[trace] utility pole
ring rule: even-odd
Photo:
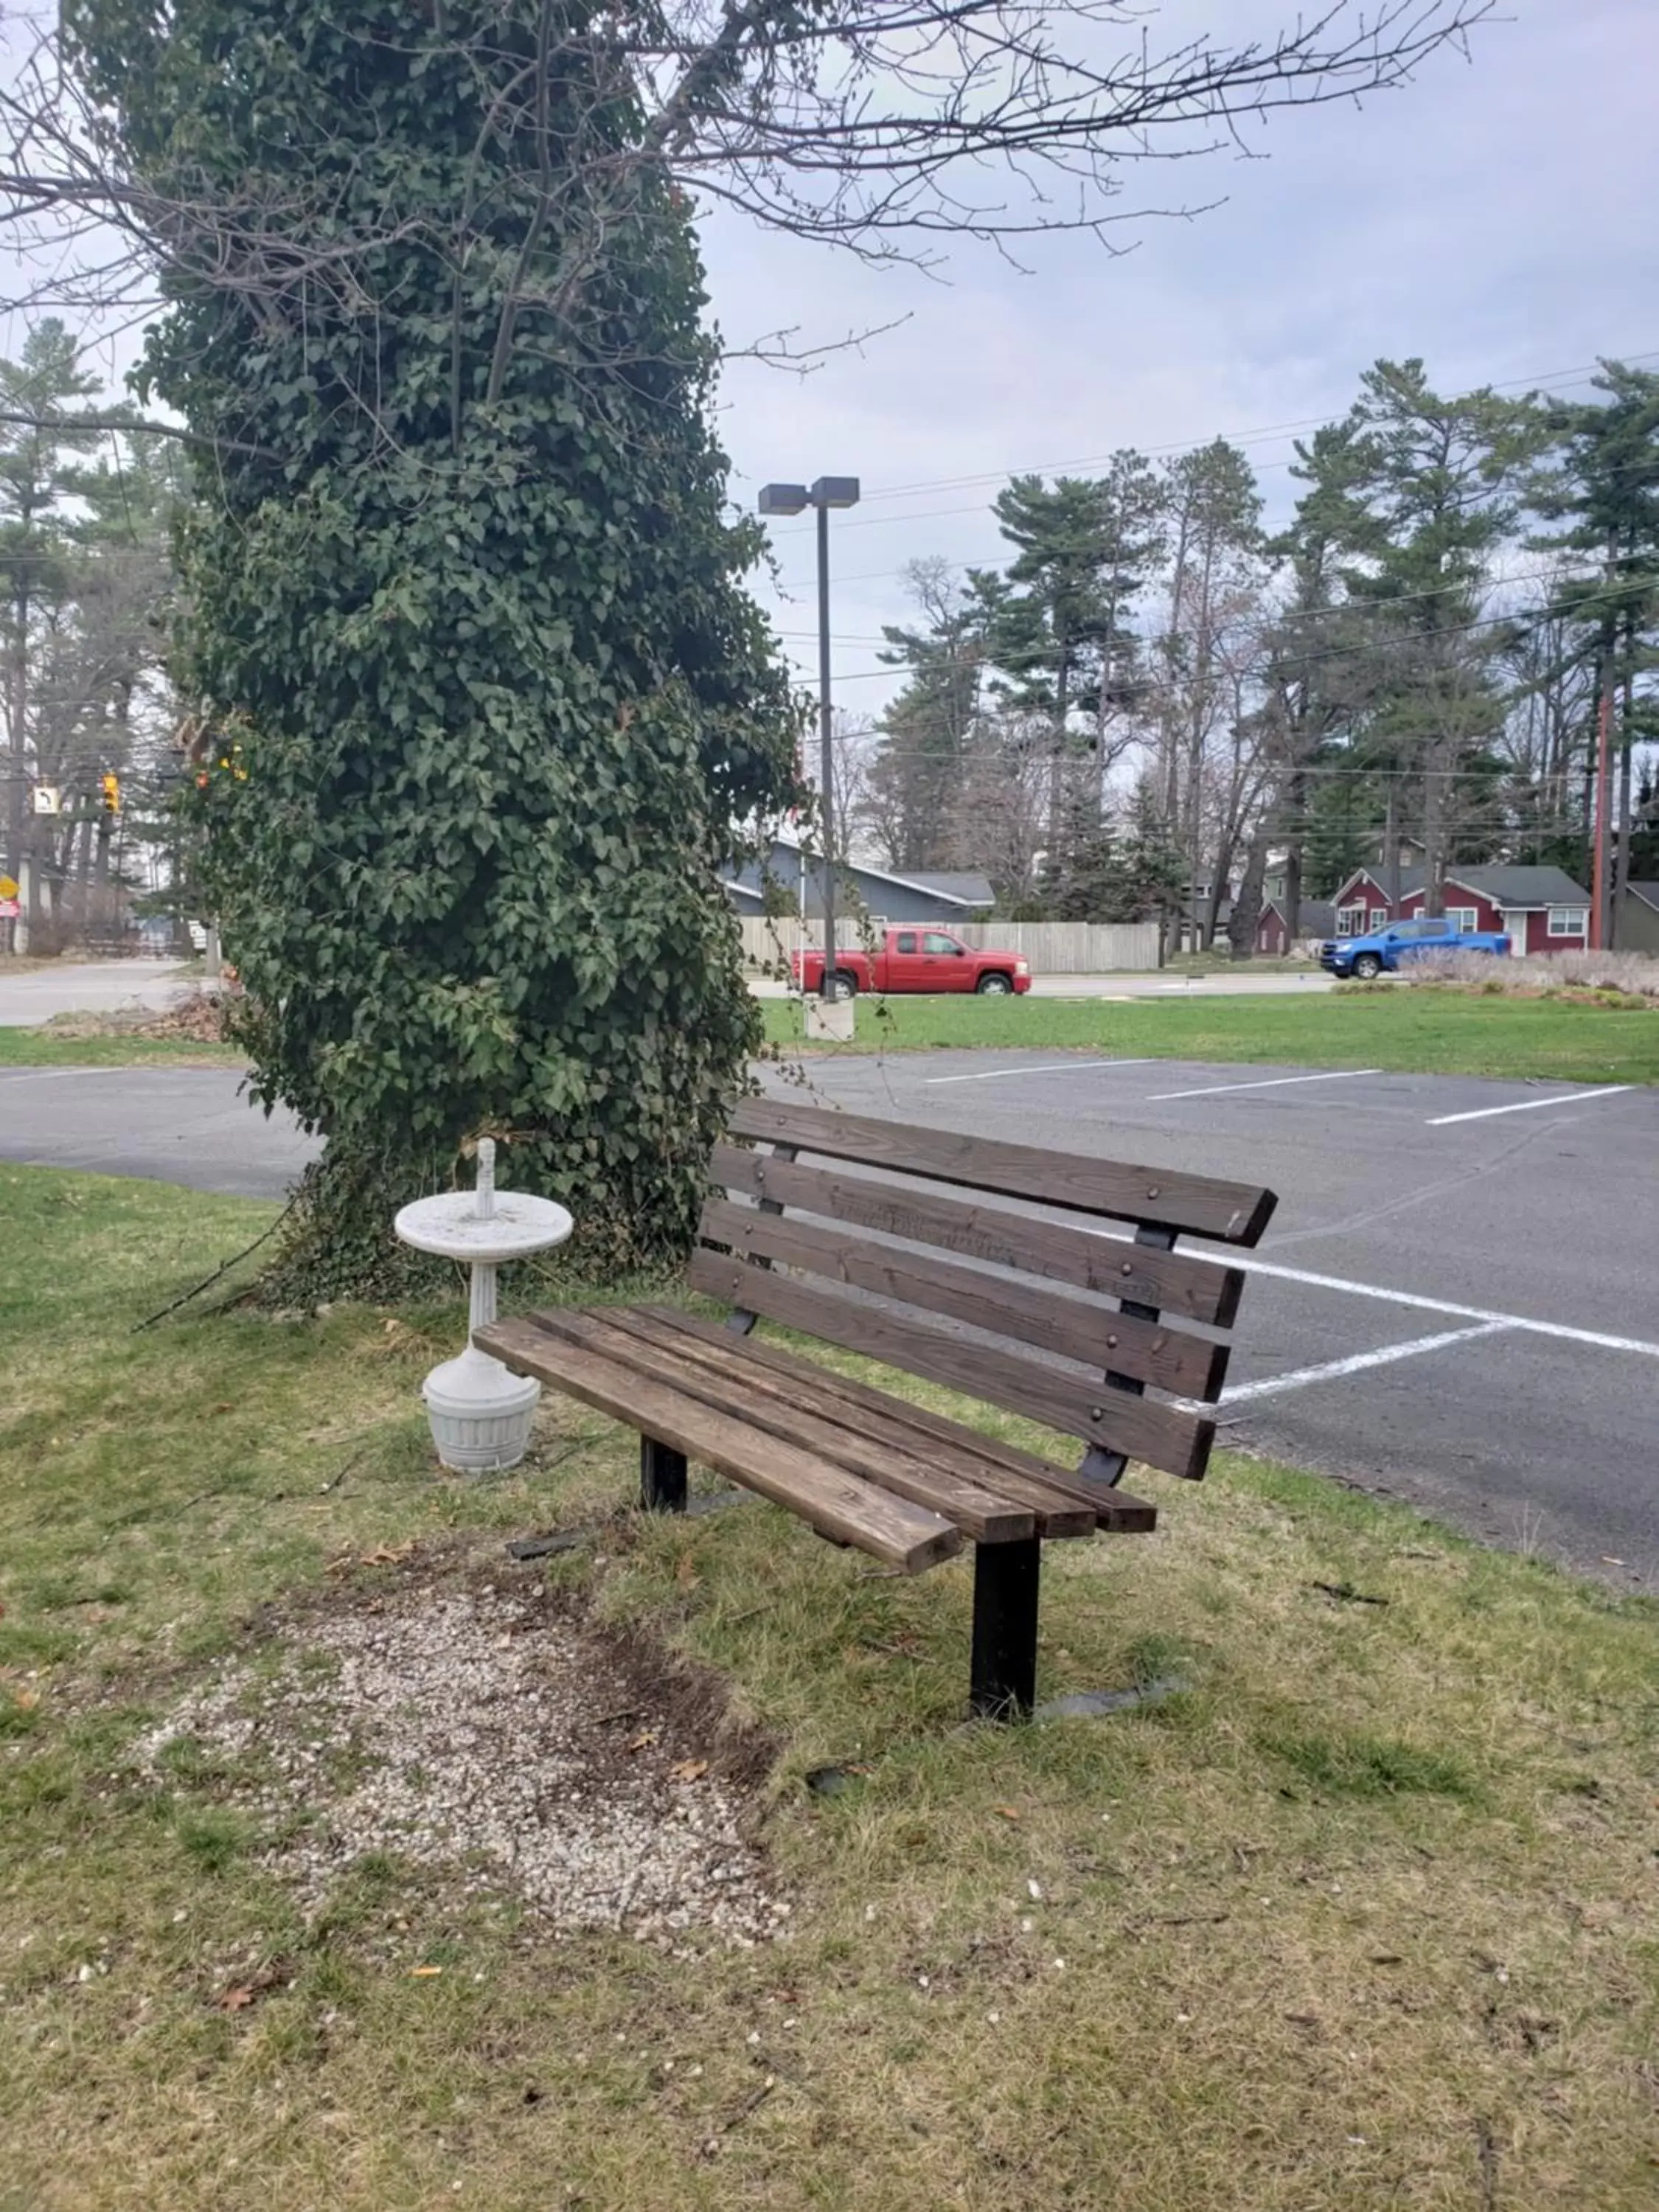
[[[1608,849],[1610,784],[1610,745],[1613,690],[1613,658],[1610,647],[1603,654],[1599,706],[1595,789],[1595,811],[1590,950],[1604,951],[1608,948],[1610,896]]]

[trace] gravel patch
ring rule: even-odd
[[[472,1892],[517,1893],[555,1935],[617,1929],[678,1951],[721,1942],[748,1946],[781,1933],[789,1913],[751,1837],[757,1746],[726,1741],[717,1692],[706,1681],[584,1621],[542,1589],[435,1584],[416,1569],[388,1594],[347,1593],[348,1602],[278,1628],[276,1664],[228,1663],[187,1696],[137,1747],[141,1765],[162,1775],[169,1746],[185,1745],[234,1775],[224,1795],[277,1834],[263,1852],[264,1863],[297,1883],[313,1909],[358,1858],[374,1852],[453,1872]]]

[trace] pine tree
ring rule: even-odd
[[[1206,755],[1236,703],[1224,666],[1226,634],[1243,611],[1251,611],[1264,580],[1261,495],[1248,457],[1224,439],[1218,439],[1170,462],[1165,470],[1172,560],[1167,618],[1159,645],[1162,679],[1158,711],[1162,798],[1165,823],[1184,847],[1194,949],[1201,939],[1196,890],[1204,871]],[[1218,900],[1222,884],[1212,884],[1212,897]]]
[[[24,419],[0,423],[0,641],[5,663],[4,714],[7,738],[6,872],[20,880],[28,875],[31,927],[40,928],[43,889],[40,860],[49,844],[48,832],[30,811],[30,786],[40,777],[36,738],[41,709],[35,678],[54,611],[71,593],[78,532],[70,505],[83,483],[83,457],[100,434],[76,425],[76,405],[101,389],[98,380],[80,368],[78,347],[61,320],[46,318],[28,331],[19,362],[0,361],[0,398],[7,413]]]
[[[927,627],[884,626],[886,647],[878,657],[888,665],[906,667],[909,679],[883,718],[881,739],[872,769],[872,794],[888,865],[900,868],[939,869],[945,865],[950,797],[959,779],[981,705],[985,657],[984,599],[957,583],[947,562],[936,558],[910,562],[902,574]]]
[[[1521,506],[1524,473],[1539,450],[1543,427],[1530,402],[1503,399],[1488,388],[1448,398],[1429,387],[1421,360],[1380,362],[1362,378],[1362,394],[1347,419],[1349,475],[1346,484],[1345,580],[1350,605],[1364,615],[1378,684],[1364,730],[1365,760],[1385,782],[1385,835],[1391,842],[1401,826],[1402,790],[1413,794],[1425,851],[1425,912],[1443,911],[1446,866],[1495,767],[1492,749],[1505,712],[1497,665],[1513,633],[1487,618],[1484,599],[1496,559],[1510,538]]]
[[[1112,903],[1115,910],[1102,913],[1104,921],[1166,920],[1179,908],[1186,873],[1186,862],[1180,848],[1170,836],[1158,793],[1149,776],[1138,781],[1117,853],[1117,891]]]
[[[1106,775],[1132,738],[1121,719],[1139,702],[1140,641],[1132,617],[1163,545],[1164,488],[1144,456],[1127,450],[1115,455],[1102,479],[1059,478],[1050,489],[1036,477],[1016,477],[994,503],[1003,536],[1018,550],[1005,572],[975,572],[989,656],[1006,673],[1000,694],[1015,714],[1042,717],[1048,725],[1048,878],[1052,887],[1075,871],[1069,847],[1095,848],[1105,827]],[[1080,851],[1077,864],[1087,871],[1094,866]]]
[[[1551,410],[1548,426],[1559,442],[1559,464],[1538,495],[1543,514],[1567,521],[1567,529],[1540,542],[1597,566],[1599,576],[1565,586],[1549,600],[1542,617],[1565,621],[1567,653],[1595,665],[1597,692],[1605,685],[1611,705],[1619,791],[1617,817],[1621,826],[1609,889],[1610,921],[1616,932],[1625,884],[1632,878],[1636,817],[1632,789],[1635,745],[1654,729],[1655,714],[1646,680],[1659,660],[1659,374],[1606,361],[1595,381],[1602,400]],[[1596,741],[1593,726],[1585,727],[1586,754]]]

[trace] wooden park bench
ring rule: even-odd
[[[1156,1509],[1116,1487],[1130,1460],[1195,1480],[1205,1474],[1215,1427],[1200,1408],[1220,1395],[1243,1276],[1218,1260],[1172,1249],[1182,1233],[1238,1247],[1256,1243],[1277,1201],[1261,1188],[751,1097],[740,1103],[712,1160],[712,1183],[689,1271],[690,1286],[731,1309],[726,1325],[665,1305],[551,1310],[481,1328],[473,1340],[520,1375],[535,1376],[641,1432],[642,1504],[653,1510],[684,1510],[691,1459],[788,1508],[824,1536],[915,1573],[975,1544],[970,1704],[977,1714],[1025,1715],[1034,1704],[1042,1542],[1152,1529]],[[1082,1439],[1082,1463],[1067,1469],[749,1334],[757,1316]]]

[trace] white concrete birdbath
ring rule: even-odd
[[[502,1364],[472,1344],[471,1334],[496,1320],[498,1267],[564,1243],[574,1228],[571,1213],[556,1203],[518,1192],[495,1190],[495,1141],[484,1138],[478,1143],[477,1188],[416,1200],[399,1210],[393,1226],[398,1238],[416,1249],[471,1264],[469,1342],[460,1355],[434,1368],[422,1386],[433,1437],[442,1464],[459,1472],[482,1473],[505,1470],[518,1464],[527,1449],[540,1383],[514,1376]]]

